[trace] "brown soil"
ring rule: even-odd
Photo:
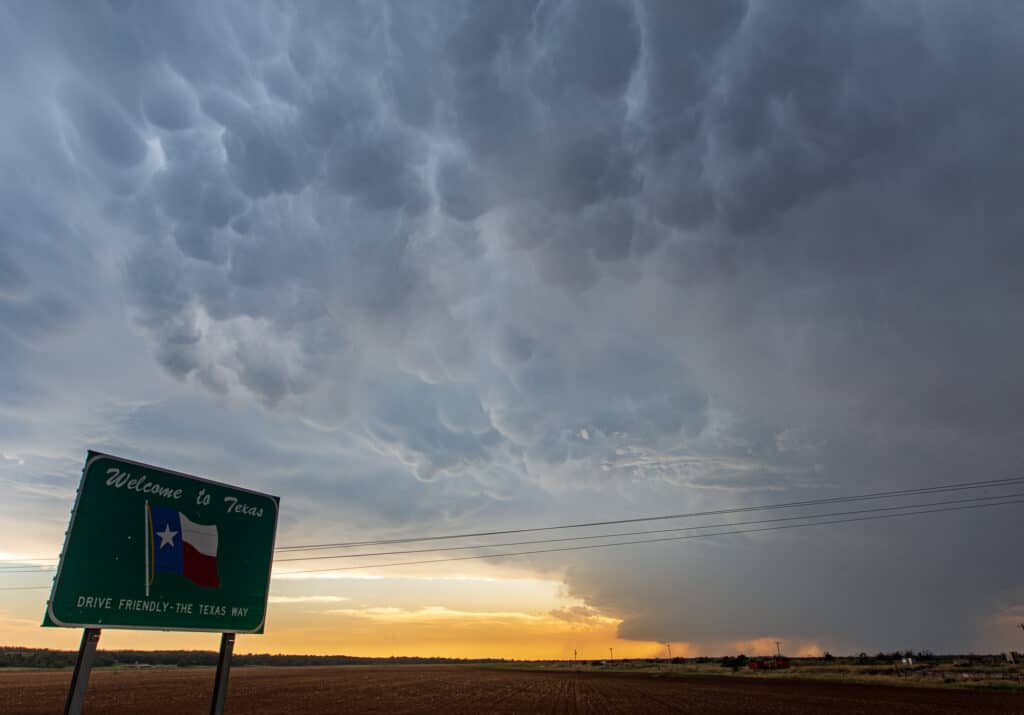
[[[673,678],[628,674],[504,670],[465,666],[394,666],[384,667],[235,668],[231,675],[226,713],[442,713],[450,715],[461,713],[827,713],[1024,713],[1024,695],[1010,692],[989,692],[791,680],[751,679],[705,676]],[[154,715],[208,712],[214,672],[209,668],[179,669],[95,670],[90,679],[85,711],[89,713],[142,713]],[[0,712],[16,714],[55,713],[62,711],[71,671],[21,671],[0,672]]]

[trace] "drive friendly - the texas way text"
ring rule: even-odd
[[[191,615],[196,614],[222,617],[228,615],[229,610],[232,617],[245,617],[248,613],[249,609],[245,607],[233,607],[200,603],[178,602],[172,602],[150,599],[138,599],[118,598],[115,610],[113,597],[93,596],[87,596],[79,595],[76,600],[76,607],[95,608],[109,610],[163,613],[170,611],[174,613]]]

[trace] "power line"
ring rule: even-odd
[[[552,543],[558,543],[666,533],[676,533],[684,531],[767,524],[886,512],[905,512],[909,510],[943,506],[998,502],[1014,497],[1024,497],[1024,492],[1003,495],[949,500],[934,502],[854,510],[727,523],[720,523],[640,531],[565,537],[558,538],[470,545],[351,554],[282,558],[275,559],[276,563],[332,559],[344,559],[429,553]],[[40,567],[33,569],[6,569],[1,573],[20,574],[39,574],[53,571],[55,567]],[[1000,505],[999,502],[987,505]],[[911,515],[919,512],[907,512]],[[902,516],[897,513],[890,516]]]
[[[275,563],[332,559],[345,559],[453,551],[576,541],[622,537],[696,530],[783,522],[870,513],[887,512],[937,506],[987,502],[1015,497],[1024,497],[1024,492],[1003,495],[950,500],[918,504],[913,504],[817,514],[793,516],[740,522],[710,524],[682,527],[591,535],[561,537],[557,538],[470,545],[401,550],[366,553],[280,558],[275,558]]]
[[[27,559],[27,560],[14,564],[0,565],[0,573],[9,572],[13,570],[32,569],[50,569],[55,568],[56,563],[50,564],[34,564],[29,562],[37,560],[35,559]],[[53,562],[57,562],[55,558]]]
[[[287,571],[278,575],[314,573],[402,566],[422,565],[447,562],[511,557],[549,553],[575,551],[653,543],[658,543],[784,530],[814,526],[822,526],[946,512],[952,512],[1024,503],[1024,499],[1008,499],[989,503],[952,506],[935,509],[922,509],[898,513],[882,514],[781,525],[671,537],[666,537],[599,544],[478,555],[341,567]],[[51,586],[20,586],[16,587],[0,587],[0,591],[29,590],[46,590]],[[796,518],[815,519],[825,515],[796,517]]]
[[[885,491],[873,493],[734,508],[583,523],[430,536],[303,545],[290,545],[278,547],[275,551],[285,553],[289,552],[326,549],[344,549],[364,546],[409,543],[504,535],[644,522],[743,513],[749,512],[861,501],[888,498],[897,498],[915,495],[944,493],[984,488],[1001,487],[1024,483],[1024,477],[956,483],[937,486]],[[57,561],[49,557],[26,557],[19,559],[0,559],[0,563],[6,563],[22,565],[30,561]],[[0,566],[0,572],[9,573],[20,572],[20,566],[9,569]],[[458,550],[446,548],[422,550],[427,551]],[[678,529],[652,530],[651,534]],[[567,538],[550,540],[551,542],[574,540]],[[513,542],[505,545],[527,544],[532,542]],[[482,545],[468,548],[481,548],[489,545]],[[309,559],[331,557],[308,557]],[[905,505],[910,509],[915,505]],[[545,543],[540,539],[535,543]]]
[[[55,564],[51,565],[27,566],[16,566],[12,565],[8,566],[0,566],[0,573],[13,572],[21,570],[42,570],[55,568]]]
[[[1009,500],[1001,502],[963,506],[955,506],[936,509],[858,517],[798,524],[790,524],[749,529],[650,539],[535,550],[434,559],[339,567],[281,572],[279,575],[329,572],[350,570],[419,565],[457,561],[510,557],[547,553],[573,551],[651,543],[666,542],[763,532],[807,527],[875,520],[952,511],[963,511],[973,509],[1024,503],[1024,500]]]
[[[984,502],[996,502],[1013,497],[1024,497],[1024,491],[1005,495],[949,500],[935,502],[834,512],[738,522],[709,524],[684,527],[591,535],[461,546],[440,547],[366,553],[284,558],[275,559],[275,563],[332,559],[344,559],[429,553],[552,543],[558,543],[677,532],[684,531],[777,523],[886,512],[907,512],[907,514],[891,514],[890,516],[912,515],[919,512],[909,510],[940,506],[972,504]],[[53,571],[55,567],[42,567],[35,569],[8,569],[2,573],[37,574]],[[1001,503],[992,503],[987,505],[997,506]]]
[[[300,545],[289,545],[278,547],[275,551],[284,552],[394,544],[504,535],[545,531],[603,526],[740,513],[757,511],[820,505],[958,491],[991,487],[1000,487],[1024,483],[1024,477],[974,482],[955,483],[941,486],[886,491],[857,495],[825,498],[764,505],[654,516],[570,524],[430,536]]]

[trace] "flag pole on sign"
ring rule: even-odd
[[[150,583],[150,566],[149,562],[150,550],[149,541],[150,543],[150,514],[148,500],[146,500],[144,506],[144,513],[145,529],[144,533],[145,559],[145,594],[147,598],[149,597]]]

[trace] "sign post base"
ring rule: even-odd
[[[210,711],[211,715],[222,715],[226,698],[231,660],[236,633],[222,633],[221,642],[213,694]]]
[[[82,712],[88,681],[101,632],[100,628],[86,628],[84,631],[73,674],[64,710],[65,715],[78,715]]]

